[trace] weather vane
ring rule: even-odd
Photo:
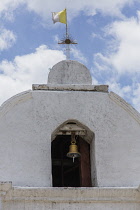
[[[65,9],[59,12],[53,12],[52,15],[52,19],[54,23],[59,22],[66,24],[66,33],[64,37],[61,41],[58,42],[58,44],[65,44],[66,46],[66,59],[70,59],[70,44],[77,44],[70,36],[68,32],[67,16],[67,10]]]

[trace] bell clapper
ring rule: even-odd
[[[74,159],[75,157],[73,155],[73,162],[74,164]]]

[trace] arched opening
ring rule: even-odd
[[[52,182],[54,187],[88,187],[92,186],[91,181],[91,172],[90,153],[90,140],[88,143],[85,139],[85,137],[89,137],[86,129],[81,127],[82,126],[77,125],[77,123],[71,121],[66,123],[62,126],[58,128],[53,138],[51,150],[52,158]],[[71,143],[71,132],[75,132],[76,143],[78,147],[78,152],[82,155],[78,158],[74,158],[74,163],[72,158],[67,157],[67,153],[69,152],[69,147]]]

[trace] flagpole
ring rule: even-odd
[[[66,38],[68,38],[68,30],[67,17],[67,9],[65,7],[66,11]]]
[[[62,41],[57,43],[60,44],[65,44],[66,46],[66,60],[70,59],[70,44],[78,44],[73,40],[71,39],[68,32],[68,28],[67,15],[67,9],[65,8],[64,10],[58,13],[55,14],[61,15],[61,20],[58,19],[57,18],[55,22],[59,22],[67,24],[66,25],[66,34],[64,38],[65,39],[60,40]]]

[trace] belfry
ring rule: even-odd
[[[108,90],[108,85],[96,85],[92,84],[92,78],[88,69],[82,64],[76,61],[66,60],[55,64],[48,74],[48,84],[32,84],[32,90],[20,93],[6,101],[0,108],[0,206],[0,210],[24,210],[65,209],[69,210],[73,209],[80,210],[90,209],[103,210],[127,210],[140,210],[140,122],[140,114],[127,103],[118,95]]]

